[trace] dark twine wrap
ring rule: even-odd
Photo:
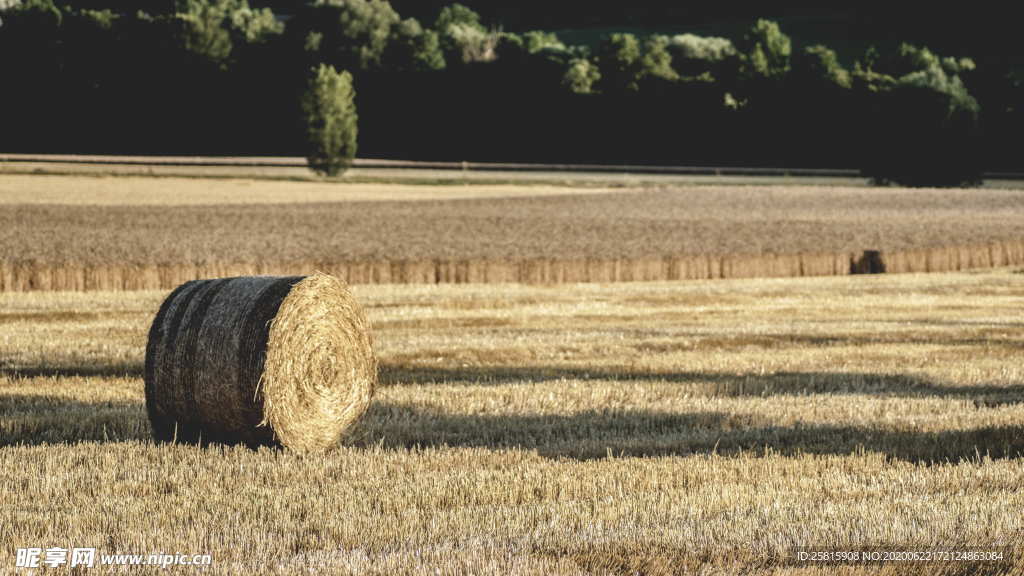
[[[263,399],[259,384],[263,373],[271,322],[294,285],[305,277],[248,277],[191,281],[175,289],[162,305],[150,329],[145,362],[145,390],[147,411],[157,442],[246,444],[251,447],[278,444],[270,426],[258,426],[263,418]]]

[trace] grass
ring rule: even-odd
[[[360,427],[343,448],[323,458],[304,458],[280,451],[152,445],[143,406],[141,375],[146,329],[165,292],[0,294],[0,495],[0,565],[11,567],[16,546],[99,546],[102,551],[212,553],[216,573],[456,573],[731,573],[830,574],[835,570],[798,564],[791,555],[795,546],[915,548],[937,546],[1005,546],[1023,553],[1024,459],[1023,274],[1003,271],[985,273],[638,284],[541,286],[369,286],[356,289],[373,322],[384,384]],[[887,573],[988,573],[957,563],[884,566]],[[849,567],[849,574],[875,573],[875,567]]]

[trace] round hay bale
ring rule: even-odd
[[[191,281],[177,287],[163,303],[150,329],[145,361],[145,390],[147,410],[156,441],[171,442],[279,445],[298,452],[318,452],[336,446],[345,432],[362,416],[370,402],[378,374],[367,319],[344,283],[329,275],[317,274],[306,277],[245,277]]]

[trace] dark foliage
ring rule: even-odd
[[[876,179],[920,186],[976,182],[982,169],[1020,169],[1020,159],[1007,144],[1024,126],[1024,75],[1007,45],[997,46],[999,13],[981,11],[959,18],[959,34],[942,34],[899,7],[883,13],[865,4],[841,13],[866,37],[879,37],[880,50],[846,66],[828,46],[802,46],[774,23],[755,16],[842,12],[807,2],[740,3],[727,9],[711,3],[668,3],[496,2],[463,1],[462,8],[431,0],[318,0],[303,5],[240,0],[30,0],[1,14],[0,50],[3,72],[1,149],[29,152],[303,154],[308,151],[301,104],[308,70],[324,64],[351,72],[357,91],[362,156],[420,159],[831,167],[859,167]],[[751,18],[749,32],[732,38],[615,34],[594,47],[570,46],[540,27],[626,24],[644,26],[699,22],[725,15]],[[907,38],[941,47],[943,54],[972,54],[976,67],[920,49],[897,49],[883,40],[904,31]],[[270,5],[285,19],[258,7]],[[980,22],[994,23],[986,35]]]

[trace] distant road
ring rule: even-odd
[[[415,169],[422,170],[491,171],[566,172],[623,173],[689,175],[790,176],[856,177],[860,172],[849,169],[803,169],[682,166],[558,164],[458,162],[357,159],[354,163],[355,168]],[[266,157],[252,156],[224,157],[202,156],[139,156],[0,154],[0,161],[8,162],[114,165],[196,166],[201,167],[221,166],[238,167],[306,167],[306,159],[301,157]]]
[[[347,177],[357,180],[435,180],[557,182],[569,184],[668,184],[680,182],[711,183],[717,181],[732,183],[785,182],[788,178],[804,183],[855,185],[865,183],[858,170],[846,169],[717,167],[711,166],[665,166],[449,162],[357,159]],[[136,156],[33,154],[0,154],[0,172],[76,173],[175,176],[309,178],[310,174],[303,157]],[[987,173],[987,180],[1024,180],[1024,173]]]

